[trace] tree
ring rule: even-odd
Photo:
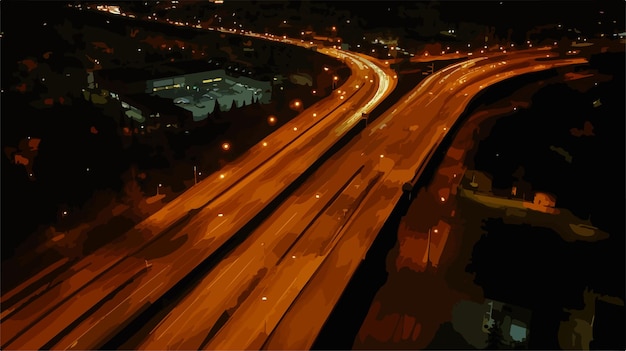
[[[221,108],[218,100],[216,98],[215,103],[215,105],[213,110],[212,113],[213,120],[219,120],[221,117]]]
[[[237,107],[236,100],[233,98],[231,106],[229,110],[230,111],[234,111]]]

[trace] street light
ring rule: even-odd
[[[272,115],[270,116],[269,116],[267,120],[269,125],[272,126],[276,124],[277,120],[278,119],[274,116]]]
[[[228,151],[230,148],[230,144],[228,143],[224,143],[222,144],[222,148],[224,151]]]
[[[160,182],[157,187],[156,195],[159,195],[159,190],[162,186],[162,185]]]

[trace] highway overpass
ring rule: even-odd
[[[531,50],[494,57],[482,57],[450,66],[430,76],[319,168],[231,252],[214,267],[202,280],[144,339],[139,349],[308,349],[358,265],[402,194],[402,184],[418,177],[421,167],[451,128],[471,98],[480,90],[508,77],[562,65],[582,63],[583,59],[535,61],[551,53],[543,50]],[[246,156],[200,183],[112,244],[73,264],[72,269],[34,298],[25,297],[2,315],[3,349],[91,349],[99,347],[219,249],[360,122],[362,112],[369,112],[387,96],[396,84],[391,71],[381,62],[372,63],[366,56],[325,48],[324,53],[346,60],[354,73],[337,94],[317,104],[254,147]]]

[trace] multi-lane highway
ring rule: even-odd
[[[313,110],[309,109],[303,113],[306,117],[288,123],[254,148],[249,160],[243,160],[204,181],[144,222],[113,245],[102,249],[75,265],[69,276],[28,304],[9,315],[2,323],[3,334],[10,336],[3,340],[3,347],[14,349],[33,349],[60,342],[59,348],[91,348],[106,339],[127,321],[141,311],[149,302],[157,299],[201,262],[214,252],[328,150],[360,120],[353,116],[369,111],[390,93],[396,83],[387,67],[378,66],[360,57],[342,55],[351,66],[353,73],[348,81],[338,89],[341,93],[331,96]],[[194,209],[195,213],[173,230],[163,230]],[[146,260],[150,262],[150,269],[146,265]],[[65,338],[58,337],[67,333]],[[68,345],[62,345],[68,339]]]
[[[402,111],[402,118],[393,118],[397,123],[389,125],[391,131],[386,142],[381,142],[383,152],[394,160],[394,168],[377,189],[372,192],[368,201],[354,217],[354,224],[347,229],[339,243],[286,313],[263,349],[307,349],[312,345],[318,333],[358,265],[402,193],[402,184],[411,178],[442,139],[474,94],[486,87],[509,77],[565,65],[586,63],[585,58],[569,59],[561,59],[550,61],[534,61],[532,57],[540,59],[552,54],[539,51],[534,54],[532,52],[502,56],[486,61],[481,65],[469,65],[457,79],[441,79],[436,83],[444,86],[439,95],[423,86],[429,96],[411,108],[408,100],[401,101],[390,111]],[[415,124],[426,127],[425,132],[410,136],[405,135]],[[421,115],[425,118],[431,117],[433,122],[422,125]],[[371,128],[369,133],[374,134],[378,124]],[[408,147],[399,140],[403,140],[413,147]],[[390,202],[379,201],[383,196]],[[439,201],[446,202],[447,198],[443,197]],[[476,79],[471,83],[472,74]],[[450,92],[446,97],[445,90]]]
[[[581,63],[584,59],[534,61],[550,55],[548,51],[534,50],[493,57],[481,57],[451,66],[430,76],[318,170],[241,244],[212,270],[193,291],[162,320],[143,340],[141,349],[302,349],[309,348],[352,274],[402,193],[402,183],[412,180],[418,169],[454,123],[473,95],[485,87],[512,76],[562,65]],[[203,181],[110,245],[74,264],[65,276],[52,283],[37,297],[26,297],[2,313],[3,349],[92,349],[100,346],[218,249],[325,153],[361,119],[361,113],[370,111],[386,97],[395,86],[395,77],[386,65],[372,63],[366,56],[332,49],[321,49],[323,53],[345,60],[352,70],[352,76],[328,98],[308,109],[261,142],[242,158]],[[206,337],[211,331],[218,331],[211,339]],[[284,39],[288,43],[300,45],[297,41]]]
[[[337,161],[342,165],[342,172],[348,174],[361,167],[360,175],[365,179],[377,179],[373,186],[364,193],[362,201],[354,202],[354,212],[339,229],[333,230],[329,225],[338,213],[330,211],[317,218],[311,228],[321,228],[309,234],[305,233],[285,255],[295,259],[283,261],[272,267],[268,266],[268,272],[247,298],[203,349],[309,349],[323,324],[373,240],[402,194],[402,183],[412,180],[420,166],[455,122],[473,95],[482,89],[508,77],[564,65],[584,63],[585,59],[542,61],[534,61],[550,54],[540,50],[523,52],[491,58],[479,58],[452,66],[432,76],[394,106],[375,124],[363,132],[357,142],[342,150]]]

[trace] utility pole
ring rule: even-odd
[[[430,266],[430,252],[431,234],[431,228],[429,228],[428,233],[427,250],[427,267]]]

